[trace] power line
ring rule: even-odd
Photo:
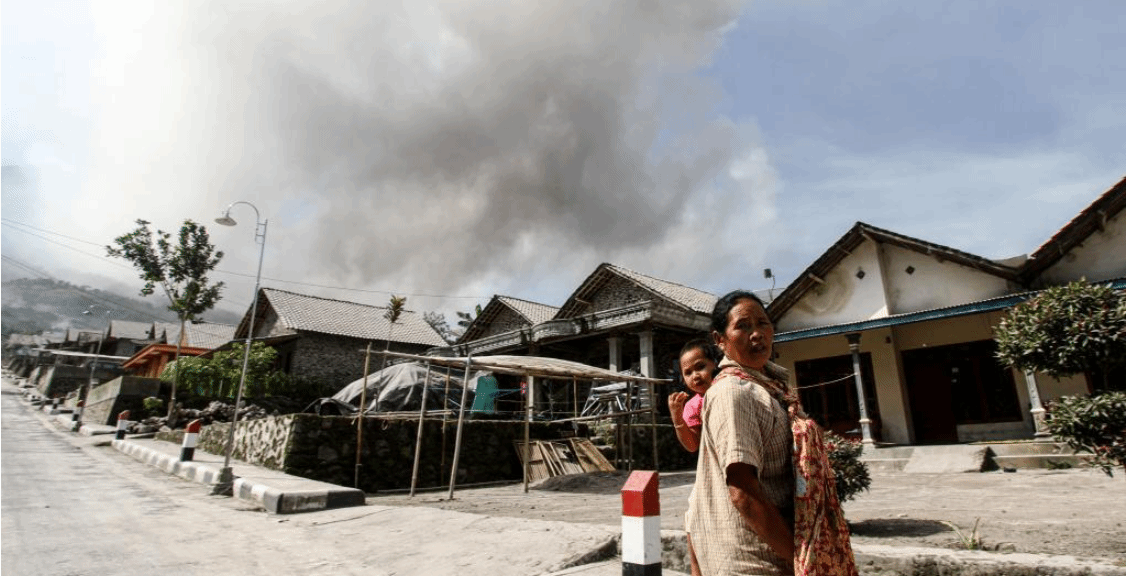
[[[354,288],[320,284],[262,276],[262,280],[312,287],[355,292],[388,295],[401,295],[411,297],[421,297],[445,299],[489,300],[490,296],[449,295],[441,294],[413,293],[397,291]],[[105,245],[39,228],[20,222],[0,217],[0,222],[10,225],[16,230],[88,256],[94,257],[123,268],[131,269],[133,268],[106,257],[89,253],[44,237],[20,228],[22,226],[36,231],[54,235],[95,246],[103,247]],[[230,271],[228,270],[216,269],[216,273],[248,278],[255,278],[255,275]]]

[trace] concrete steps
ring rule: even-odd
[[[1030,469],[1075,468],[1089,466],[1092,456],[1085,453],[1076,453],[1064,443],[1046,441],[1018,441],[1014,442],[967,444],[936,446],[886,446],[866,447],[860,458],[874,471],[938,472],[945,467],[947,471],[955,471],[951,466],[962,471],[975,471],[979,462],[981,471],[1008,469]]]

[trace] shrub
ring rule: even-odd
[[[143,399],[143,408],[147,416],[159,416],[163,414],[164,400],[157,397],[147,397]]]
[[[829,454],[828,457],[835,474],[838,500],[843,503],[855,497],[859,492],[868,490],[871,482],[867,464],[859,459],[864,446],[858,441],[850,440],[828,431],[824,435]]]
[[[1049,404],[1046,425],[1051,433],[1077,451],[1092,453],[1095,457],[1094,463],[1111,477],[1114,466],[1126,466],[1126,392],[1106,392],[1092,396],[1064,396]]]

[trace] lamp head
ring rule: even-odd
[[[229,210],[225,212],[220,216],[216,218],[215,221],[217,223],[226,226],[234,226],[238,223],[234,219],[230,217]]]

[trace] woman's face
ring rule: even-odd
[[[713,332],[717,344],[727,357],[745,366],[756,369],[762,369],[771,357],[774,332],[773,325],[762,306],[752,299],[740,299],[728,314],[727,325],[723,333]]]
[[[692,348],[683,354],[680,359],[681,374],[687,387],[697,394],[704,394],[710,386],[716,370],[716,363],[706,356],[701,348]]]

